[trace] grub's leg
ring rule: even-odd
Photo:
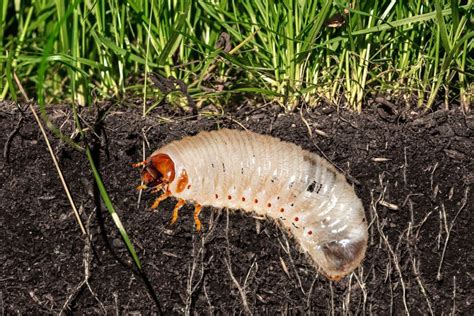
[[[199,215],[201,211],[202,207],[200,204],[196,204],[195,206],[194,215],[194,219],[197,232],[201,230],[201,222],[199,218]]]
[[[153,187],[151,193],[153,194],[158,192],[163,189],[163,184],[161,184],[157,185],[158,186]]]
[[[136,187],[136,189],[140,191],[141,190],[147,189],[147,186],[143,184]]]
[[[175,206],[172,215],[171,224],[173,224],[177,221],[178,217],[178,213],[180,208],[185,204],[185,200],[181,199],[180,199]]]
[[[134,163],[133,162],[132,167],[136,168],[141,167],[145,165],[146,165],[147,161],[146,160],[136,163]]]
[[[166,192],[164,193],[156,199],[151,207],[152,209],[156,209],[159,206],[160,202],[168,198],[171,194],[170,192]]]

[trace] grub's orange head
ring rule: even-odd
[[[165,185],[173,181],[175,177],[175,168],[174,163],[168,155],[164,154],[157,154],[148,158],[141,173],[141,178],[145,186],[150,187],[155,187],[161,185]]]

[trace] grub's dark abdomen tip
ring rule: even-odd
[[[349,240],[335,241],[331,241],[325,244],[321,247],[325,256],[329,266],[328,268],[333,271],[338,271],[340,275],[344,275],[355,268],[362,260],[365,254],[366,246],[367,241],[362,239],[361,240],[347,241]]]

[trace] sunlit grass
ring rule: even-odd
[[[472,80],[472,36],[472,0],[459,5],[457,1],[356,1],[350,5],[343,1],[224,1],[132,0],[64,1],[12,1],[0,0],[0,98],[12,98],[17,91],[13,88],[8,72],[15,71],[32,95],[40,79],[48,103],[70,101],[79,104],[90,104],[91,91],[99,98],[124,96],[128,85],[152,71],[177,78],[192,86],[191,91],[198,101],[206,102],[207,97],[217,97],[211,91],[224,82],[225,89],[218,94],[245,92],[265,94],[290,110],[303,100],[313,107],[321,97],[338,105],[346,104],[359,111],[366,95],[383,93],[398,94],[417,98],[420,106],[430,107],[436,98],[459,101],[467,105],[471,91],[468,83]],[[48,53],[48,70],[43,78],[39,78],[37,72],[47,42],[56,28],[59,33],[52,42],[52,51]],[[216,45],[222,32],[229,34],[232,48],[248,40],[236,53],[230,54]],[[336,29],[324,23],[336,12],[345,18],[345,23]],[[65,16],[66,11],[72,8],[72,14]]]

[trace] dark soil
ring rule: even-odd
[[[143,119],[137,106],[110,110],[101,128],[95,126],[96,136],[101,138],[93,147],[99,157],[100,169],[112,201],[139,254],[145,272],[165,311],[180,314],[189,311],[193,313],[300,313],[402,314],[406,311],[415,314],[474,314],[473,194],[470,188],[474,180],[473,148],[474,118],[456,110],[427,113],[409,112],[400,114],[392,109],[372,107],[360,115],[323,108],[291,114],[280,114],[274,108],[264,107],[256,110],[246,106],[227,109],[226,114],[182,115],[165,106]],[[44,314],[64,312],[79,314],[150,314],[159,311],[141,277],[130,271],[131,260],[106,209],[97,202],[90,168],[84,154],[49,136],[76,204],[92,236],[92,250],[80,231],[38,127],[28,109],[19,125],[20,113],[14,104],[0,103],[0,145],[7,148],[8,159],[0,158],[1,251],[0,310],[2,314]],[[315,270],[311,263],[275,223],[232,211],[205,208],[201,216],[204,227],[202,234],[195,232],[191,204],[182,209],[177,226],[168,225],[175,199],[163,203],[157,213],[148,211],[154,197],[147,192],[140,198],[135,188],[139,183],[139,172],[129,164],[142,160],[142,145],[145,140],[147,154],[164,144],[187,135],[222,127],[241,128],[241,124],[254,131],[282,138],[326,157],[345,173],[365,205],[370,237],[366,258],[360,268],[340,282],[330,282]],[[49,115],[65,134],[75,136],[71,112],[65,107],[56,107]],[[81,116],[94,127],[94,113],[84,111]]]

